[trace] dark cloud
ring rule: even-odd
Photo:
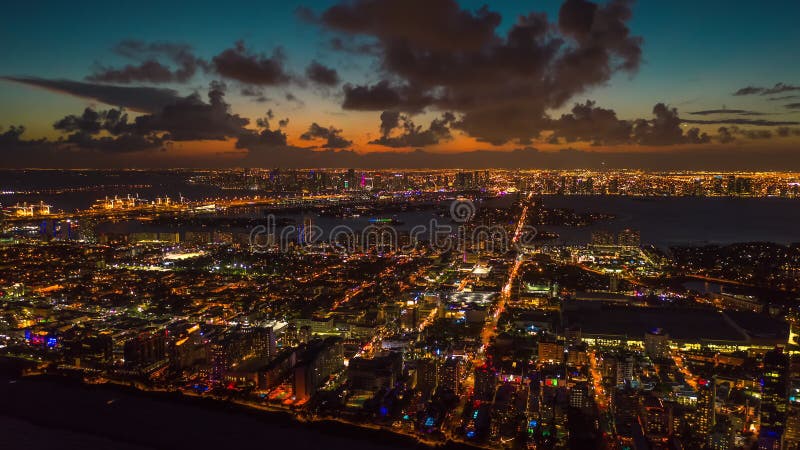
[[[563,116],[552,124],[553,134],[550,138],[550,143],[558,143],[561,138],[566,142],[587,141],[595,145],[617,145],[631,142],[632,123],[618,119],[614,111],[595,106],[595,102],[587,100],[585,104],[576,103],[570,113]]]
[[[319,139],[323,139],[327,141],[322,146],[323,148],[336,149],[348,148],[352,146],[352,141],[348,140],[341,136],[342,130],[331,126],[327,128],[321,126],[315,122],[311,124],[308,130],[300,136],[300,139],[308,141]]]
[[[798,136],[800,136],[800,128],[780,127],[779,126],[776,130],[776,134],[781,137]]]
[[[13,149],[33,149],[41,155],[45,153],[56,157],[73,154],[75,150],[84,150],[114,153],[136,152],[146,150],[153,150],[161,148],[164,142],[162,137],[154,133],[140,134],[128,120],[128,116],[121,109],[115,109],[104,111],[98,111],[92,108],[86,108],[81,115],[69,115],[55,122],[52,127],[66,135],[54,141],[44,139],[29,141],[20,139],[25,127],[13,127],[7,132],[0,136],[0,143]]]
[[[127,40],[119,43],[114,49],[116,53],[130,59],[137,61],[137,64],[128,64],[121,68],[101,67],[97,68],[93,74],[86,78],[90,81],[109,83],[128,83],[139,82],[156,83],[185,82],[191,79],[200,68],[207,69],[207,63],[194,55],[192,49],[188,45],[165,42],[146,43],[141,41]],[[165,60],[176,66],[174,69],[162,62]]]
[[[250,86],[245,86],[241,88],[240,93],[243,96],[247,97],[251,97],[253,101],[261,103],[265,103],[271,100],[267,97],[262,89]]]
[[[264,117],[256,119],[256,124],[260,129],[256,131],[252,130],[242,130],[238,137],[235,148],[246,149],[252,152],[259,152],[270,151],[278,149],[283,149],[287,147],[287,136],[281,129],[288,123],[288,119],[281,120],[279,129],[271,129],[270,122],[274,117],[272,110],[268,110]]]
[[[126,152],[136,152],[160,149],[165,142],[163,138],[154,135],[146,136],[134,133],[127,133],[116,136],[95,136],[87,133],[79,132],[68,135],[64,142],[69,144],[73,144],[79,148],[84,149],[97,151],[117,153]]]
[[[772,95],[790,91],[795,91],[800,90],[800,86],[791,85],[780,82],[774,85],[773,87],[769,88],[753,86],[747,86],[736,91],[733,95],[739,96],[748,95],[753,95],[757,94],[762,95]]]
[[[800,109],[800,103],[790,103],[792,104],[788,104],[784,105],[785,108],[790,109]]]
[[[21,135],[25,132],[25,126],[11,126],[7,131],[0,133],[0,143],[4,143],[15,142],[19,140]],[[2,127],[0,127],[0,131],[2,131]]]
[[[285,100],[289,102],[296,103],[298,107],[299,106],[304,106],[304,104],[303,100],[299,98],[292,93],[290,92],[286,92],[284,96]]]
[[[746,110],[736,109],[717,109],[713,110],[706,110],[690,112],[687,114],[696,115],[709,115],[726,114],[730,114],[748,116],[754,116],[767,115],[767,113]]]
[[[109,105],[121,107],[139,112],[151,113],[161,110],[164,106],[172,104],[181,99],[176,91],[170,89],[147,87],[138,87],[116,86],[67,80],[51,79],[46,79],[34,77],[1,77],[3,79],[62,93],[93,100]]]
[[[230,112],[230,105],[225,102],[225,84],[217,82],[211,82],[208,94],[209,102],[204,102],[199,94],[195,93],[165,107],[157,113],[136,117],[135,126],[140,133],[159,132],[164,132],[166,139],[174,141],[199,140],[222,140],[240,135],[250,120]]]
[[[790,91],[800,91],[800,86],[789,85],[782,83],[776,83],[772,88],[768,88],[763,91],[762,95],[768,95],[777,94]]]
[[[718,130],[718,134],[716,138],[720,143],[725,144],[735,141],[734,133],[727,127],[720,127]]]
[[[692,128],[686,131],[684,143],[697,144],[702,144],[711,142],[711,138],[705,132],[701,132],[699,128]]]
[[[722,127],[727,130],[727,134],[732,136],[735,135],[744,137],[750,139],[769,139],[773,137],[773,133],[771,130],[759,129],[744,129],[734,125],[729,127]]]
[[[92,108],[87,107],[84,111],[82,115],[69,115],[61,119],[54,123],[53,128],[57,130],[68,132],[81,131],[93,134],[100,132],[102,125],[100,121],[100,114]],[[127,122],[127,115],[125,118],[125,122]]]
[[[170,68],[155,60],[148,60],[136,65],[127,65],[119,69],[104,67],[97,70],[93,74],[85,78],[89,81],[119,83],[146,82],[151,83],[166,83],[176,81]]]
[[[748,87],[741,88],[735,92],[734,91],[733,95],[738,96],[750,95],[763,93],[764,89],[764,88],[752,86],[746,86]]]
[[[57,150],[57,144],[45,139],[26,140],[22,137],[26,130],[25,126],[10,126],[5,132],[0,125],[0,167],[8,168],[47,167],[54,162],[56,167],[66,166],[64,158],[53,157],[58,155]]]
[[[739,125],[764,126],[775,126],[798,125],[800,122],[794,121],[776,121],[756,119],[726,118],[719,119],[700,120],[692,119],[680,119],[683,123],[712,125],[716,124]]]
[[[656,104],[652,110],[654,119],[639,119],[632,121],[618,119],[614,110],[597,107],[593,101],[587,101],[583,104],[575,104],[570,113],[562,115],[559,119],[551,121],[549,127],[554,131],[548,141],[552,143],[586,141],[596,145],[637,144],[655,146],[689,144],[703,144],[711,142],[709,136],[696,128],[687,129],[685,133],[677,110],[662,103]]]
[[[10,168],[41,167],[64,168],[90,167],[95,168],[164,167],[256,167],[311,168],[325,167],[338,168],[360,167],[365,168],[455,168],[472,169],[489,167],[515,169],[576,169],[708,170],[800,170],[800,160],[793,148],[761,149],[738,149],[733,158],[729,147],[689,146],[685,149],[673,150],[604,152],[567,149],[551,152],[538,151],[534,148],[524,148],[511,151],[483,150],[453,153],[436,153],[419,150],[408,152],[392,151],[363,154],[348,150],[316,150],[286,145],[286,136],[279,130],[247,131],[237,143],[237,148],[248,149],[230,157],[215,155],[212,159],[199,157],[187,159],[185,155],[171,157],[169,152],[138,153],[76,150],[73,144],[20,139],[24,128],[14,127],[0,134],[0,150],[7,156],[0,159],[0,167]]]
[[[271,127],[270,122],[276,117],[272,109],[268,109],[263,117],[256,119],[256,125],[260,128],[270,129]],[[279,128],[285,128],[289,122],[289,118],[286,118],[278,120]]]
[[[737,138],[734,136],[740,136],[749,139],[757,140],[762,139],[771,139],[776,135],[780,137],[786,137],[792,135],[800,135],[800,129],[794,129],[787,127],[780,127],[775,129],[775,131],[762,129],[746,129],[735,126],[724,127],[720,127],[716,139],[721,143],[728,143],[733,141]]]
[[[257,123],[263,124],[267,124],[265,125],[258,125],[269,128],[268,121],[274,119],[275,115],[272,109],[268,109],[265,114],[264,118],[257,119]]]
[[[11,126],[5,131],[0,134],[0,150],[17,149],[21,147],[28,147],[42,144],[46,142],[46,139],[32,140],[23,140],[22,137],[26,130],[25,126]],[[3,127],[0,127],[0,131],[2,131]]]
[[[240,135],[236,143],[236,147],[242,149],[246,149],[254,151],[279,147],[285,147],[287,144],[287,135],[279,129],[274,130],[266,129],[262,129],[264,130],[247,132]]]
[[[340,81],[338,73],[335,69],[327,67],[316,61],[312,61],[306,69],[306,75],[308,79],[317,84],[325,86],[334,86],[338,85]]]
[[[261,96],[264,95],[264,91],[260,89],[255,87],[249,86],[245,86],[241,88],[240,93],[242,96],[255,97]]]
[[[401,102],[400,94],[392,87],[388,81],[382,81],[374,86],[369,86],[345,84],[343,89],[345,97],[342,108],[352,110],[380,110],[392,108],[399,106]]]
[[[96,134],[105,131],[113,135],[119,135],[131,131],[131,125],[128,121],[128,115],[121,109],[115,109],[104,111],[97,111],[93,108],[87,107],[81,115],[68,115],[54,123],[53,128],[60,131],[68,133],[73,132],[81,132],[91,134]]]
[[[344,109],[373,110],[396,110],[411,113],[430,108],[457,113],[461,118],[452,125],[481,141],[500,144],[516,139],[523,142],[537,137],[549,122],[547,111],[562,106],[577,94],[608,81],[616,71],[636,71],[641,61],[641,39],[631,35],[627,23],[631,16],[630,2],[617,0],[601,5],[582,0],[568,0],[562,5],[557,24],[549,23],[545,14],[533,13],[520,17],[503,36],[498,33],[500,15],[484,7],[476,11],[462,10],[455,0],[354,0],[338,4],[322,12],[315,21],[346,36],[366,39],[375,43],[382,81],[372,85],[344,85]],[[424,11],[426,14],[409,14],[408,11]]]
[[[746,137],[750,139],[769,139],[773,137],[773,134],[771,130],[757,129],[755,130],[745,129],[743,130],[739,130],[739,133]]]
[[[401,115],[399,111],[383,111],[380,116],[381,121],[380,128],[381,136],[386,136],[390,135],[392,131],[400,125],[400,117]]]
[[[217,73],[224,77],[244,83],[263,86],[270,85],[282,85],[288,83],[291,79],[284,66],[285,56],[280,49],[276,49],[270,57],[248,51],[243,41],[238,41],[233,48],[227,49],[212,59],[212,66]]]
[[[772,97],[768,98],[768,100],[773,101],[782,101],[791,99],[800,98],[800,95],[784,95],[786,96]]]
[[[395,0],[356,0],[335,5],[323,12],[318,20],[326,26],[352,34],[374,36],[386,41],[407,41],[411,45],[418,46],[433,50],[444,50],[481,49],[484,44],[495,37],[494,29],[502,22],[500,15],[484,7],[474,13],[461,9],[456,1]],[[410,14],[409,11],[420,11],[420,14]],[[414,33],[408,32],[415,29]]]
[[[85,149],[132,152],[159,147],[164,143],[170,141],[217,140],[233,139],[249,131],[244,128],[250,120],[231,113],[229,105],[224,100],[225,84],[217,82],[211,82],[207,96],[210,101],[206,102],[196,93],[177,99],[153,113],[141,115],[130,121],[123,109],[114,109],[102,112],[88,107],[79,115],[69,115],[55,122],[53,128],[67,134],[59,143],[68,144]]]
[[[156,161],[151,158],[169,154],[162,151],[164,146],[145,137],[127,134],[112,136],[107,134],[97,135],[89,135],[82,132],[77,132],[58,140],[38,139],[25,140],[21,137],[25,127],[13,127],[0,135],[0,168],[129,168],[135,166],[144,168],[186,166],[188,161],[173,159],[166,161]]]
[[[410,117],[403,115],[397,115],[393,112],[386,111],[381,114],[381,137],[368,143],[394,148],[415,147],[423,147],[437,144],[443,141],[447,141],[452,139],[450,127],[456,120],[455,115],[448,112],[439,117],[432,120],[428,129],[424,129],[414,123]],[[396,135],[391,134],[396,129],[400,129],[400,133]]]
[[[654,106],[653,111],[655,118],[649,121],[642,119],[636,120],[633,125],[633,138],[636,143],[643,145],[651,145],[655,146],[683,144],[694,144],[709,143],[710,137],[705,133],[701,133],[698,128],[691,128],[684,135],[681,125],[682,120],[679,118],[677,109],[669,107],[662,103],[659,103]]]
[[[87,107],[81,115],[69,115],[54,123],[54,129],[70,134],[64,139],[66,143],[73,144],[81,148],[111,151],[137,151],[159,147],[166,141],[222,140],[238,137],[248,131],[244,127],[249,123],[248,119],[230,113],[228,104],[224,101],[225,85],[219,82],[212,82],[209,87],[207,103],[196,93],[183,98],[155,113],[142,115],[129,122],[128,117],[122,110],[97,111]]]

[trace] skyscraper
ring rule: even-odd
[[[439,387],[448,389],[457,394],[460,393],[461,383],[460,384],[461,372],[461,365],[458,359],[452,357],[447,359],[440,369],[439,372]]]
[[[646,353],[651,359],[658,360],[668,359],[670,355],[669,342],[669,336],[662,328],[657,328],[646,333],[644,337],[644,344]]]
[[[784,433],[784,448],[794,450],[800,447],[800,379],[796,378],[792,378],[789,383],[788,401]]]
[[[654,396],[649,396],[644,398],[643,403],[641,421],[644,426],[644,430],[648,439],[655,440],[665,440],[667,436],[668,424],[668,416],[663,404],[662,400]]]
[[[641,237],[639,231],[628,229],[626,229],[621,231],[618,235],[618,245],[622,246],[631,247],[639,247],[641,244]]]
[[[780,349],[775,349],[766,353],[763,358],[763,364],[762,375],[760,379],[760,383],[762,387],[760,417],[762,427],[784,427],[786,416],[786,408],[788,389],[788,378],[789,360],[787,355]]]
[[[438,364],[436,360],[429,358],[416,360],[416,389],[426,394],[430,394],[436,389],[438,376]]]
[[[700,386],[698,390],[698,395],[696,415],[695,420],[696,426],[694,429],[696,433],[703,441],[707,440],[715,423],[715,384],[712,383],[708,386]]]
[[[476,400],[491,401],[494,396],[497,383],[497,376],[494,370],[490,367],[484,365],[475,369],[474,380],[474,395]]]

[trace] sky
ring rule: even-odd
[[[800,2],[565,0],[480,2],[469,0],[310,0],[245,2],[19,2],[6,6],[0,23],[0,167],[596,167],[800,170],[800,58],[795,54],[800,43]]]

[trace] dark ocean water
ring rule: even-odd
[[[246,411],[221,404],[196,400],[171,400],[114,387],[83,385],[58,381],[19,379],[12,383],[9,378],[0,375],[0,448],[97,450],[102,449],[253,449],[257,448],[296,449],[324,448],[334,450],[368,450],[382,448],[396,449],[417,448],[417,444],[381,432],[369,430],[362,431],[350,426],[303,424],[281,415]]]
[[[787,244],[800,241],[800,199],[768,198],[712,198],[678,197],[639,198],[607,196],[543,196],[545,206],[571,209],[581,212],[598,212],[614,214],[615,219],[580,228],[543,225],[542,230],[558,232],[563,243],[578,244],[589,242],[592,231],[603,229],[615,232],[628,228],[640,231],[643,243],[664,247],[679,245],[763,241]],[[45,201],[57,209],[69,211],[90,206],[97,200],[106,196],[138,194],[143,198],[152,199],[166,195],[176,199],[181,194],[191,200],[219,197],[233,197],[249,194],[240,190],[224,190],[214,186],[186,183],[187,172],[173,171],[0,171],[0,192],[94,186],[93,190],[55,194],[0,194],[0,204],[5,206],[23,202],[31,203]],[[449,217],[437,216],[433,210],[387,214],[403,223],[397,228],[407,230],[416,225],[428,225],[433,218],[444,224],[449,223]],[[327,231],[340,223],[359,230],[368,225],[370,217],[351,218],[315,217],[315,223]],[[285,217],[302,222],[302,215],[286,215]],[[253,217],[263,218],[262,211],[253,211]],[[148,185],[130,189],[130,185]]]
[[[617,232],[628,227],[640,231],[643,243],[664,247],[673,245],[704,244],[723,244],[760,241],[787,244],[800,241],[800,199],[772,198],[718,198],[674,197],[652,198],[568,196],[544,196],[544,205],[551,207],[569,208],[580,212],[593,211],[613,214],[615,219],[581,228],[555,227],[542,227],[542,229],[558,232],[565,243],[584,243],[589,241],[592,231],[601,229]]]

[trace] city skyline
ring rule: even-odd
[[[101,168],[151,167],[584,168],[798,170],[800,135],[800,66],[791,49],[800,39],[791,19],[799,12],[797,2],[774,2],[767,6],[752,4],[612,1],[595,3],[582,0],[528,4],[438,1],[416,2],[358,0],[227,6],[221,10],[215,3],[157,8],[144,4],[133,13],[101,4],[84,3],[79,7],[45,3],[15,6],[3,19],[3,69],[0,75],[0,151],[4,156],[0,167]],[[125,20],[107,20],[124,13]]]
[[[26,449],[333,448],[560,450],[800,450],[800,27],[800,1],[732,2],[728,0],[342,0],[119,2],[46,0],[5,5],[0,20],[0,241],[0,445]]]
[[[207,448],[270,445],[277,447],[509,449],[574,450],[797,450],[800,446],[800,245],[796,225],[800,219],[800,172],[702,171],[443,169],[403,170],[240,168],[148,170],[4,170],[0,179],[0,398],[0,426],[6,427],[5,441],[27,448],[124,448],[129,442],[145,448]]]

